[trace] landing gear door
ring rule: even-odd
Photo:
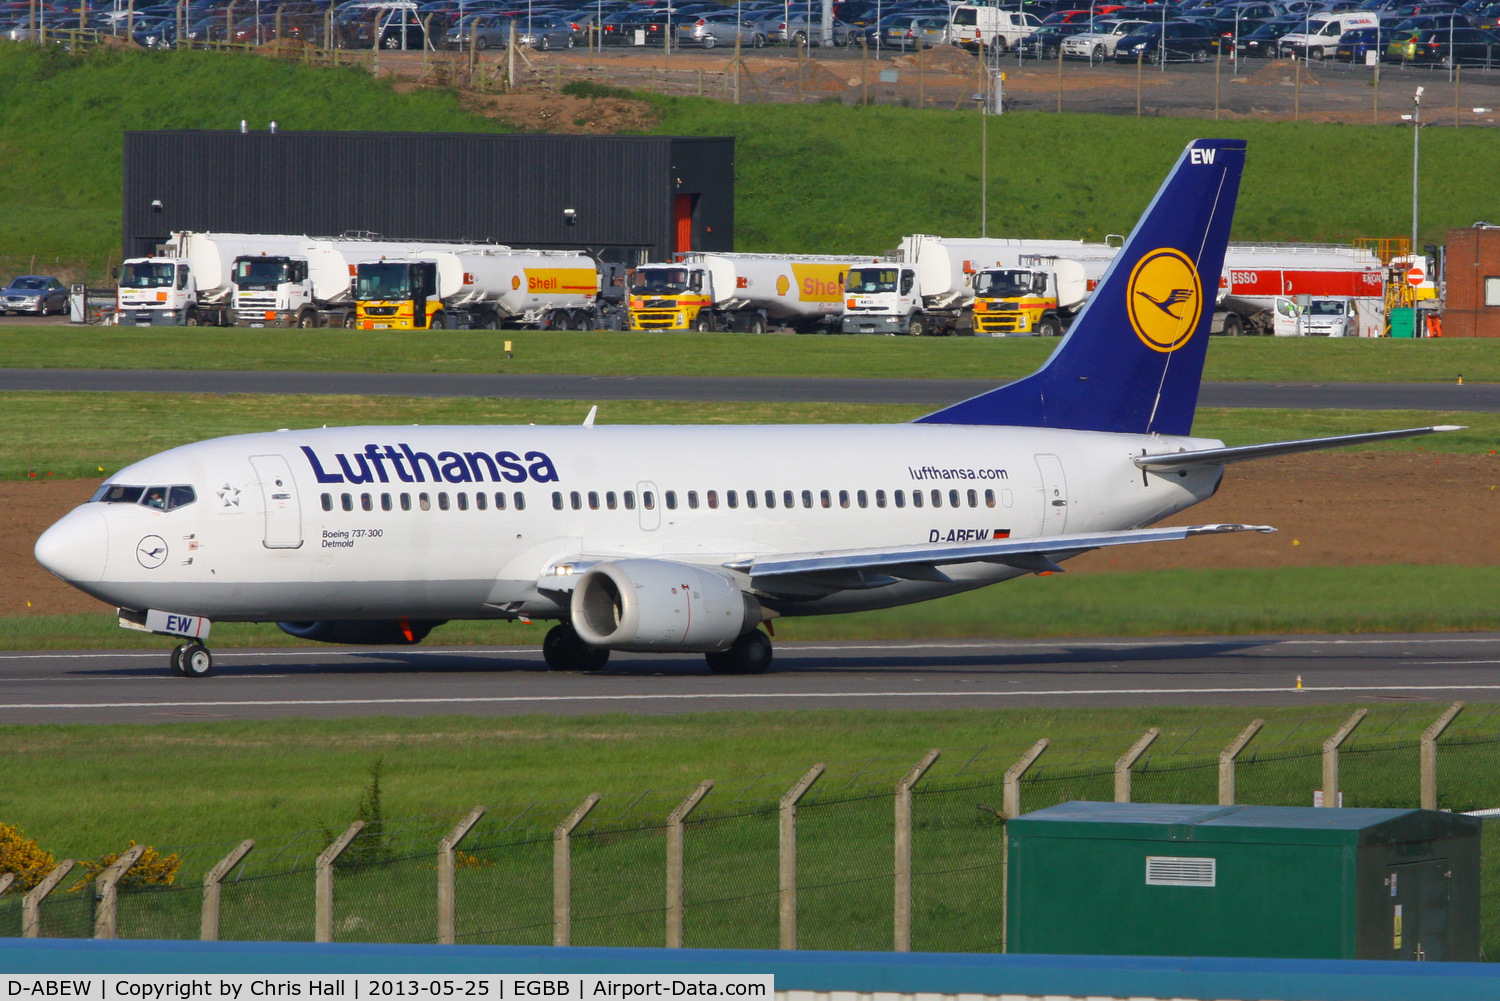
[[[1059,457],[1053,454],[1037,454],[1035,458],[1039,469],[1043,496],[1043,508],[1041,536],[1062,535],[1066,530],[1069,500],[1065,472]]]
[[[1289,298],[1281,297],[1276,297],[1274,301],[1273,316],[1273,335],[1278,336],[1298,336],[1302,333],[1301,310],[1295,301]]]
[[[271,549],[296,549],[301,547],[303,541],[299,499],[293,477],[286,459],[279,455],[261,455],[249,457],[263,495],[265,526],[264,547]]]

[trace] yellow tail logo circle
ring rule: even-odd
[[[1132,272],[1127,288],[1127,311],[1134,330],[1148,347],[1161,352],[1176,351],[1192,337],[1202,316],[1203,298],[1201,278],[1193,262],[1183,252],[1170,248],[1161,248],[1148,253],[1141,258]]]

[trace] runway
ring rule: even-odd
[[[141,370],[0,369],[0,390],[183,393],[311,394],[438,397],[478,397],[599,401],[648,399],[711,402],[773,402],[886,403],[941,407],[995,388],[995,380],[794,377],[790,378],[428,373],[361,373]],[[1204,382],[1198,403],[1208,407],[1460,411],[1500,411],[1500,384]]]
[[[700,656],[616,654],[604,671],[571,675],[545,672],[538,647],[326,648],[216,651],[216,674],[201,680],[175,678],[167,671],[165,642],[161,651],[19,652],[0,654],[0,723],[110,723],[348,717],[382,715],[658,714],[819,708],[900,709],[1182,705],[1286,705],[1322,703],[1500,701],[1500,634],[1260,637],[1046,641],[911,641],[778,644],[774,672],[754,677],[712,676]]]

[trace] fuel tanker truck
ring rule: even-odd
[[[545,329],[587,329],[597,326],[596,299],[600,285],[595,260],[571,251],[516,250],[488,245],[429,245],[402,256],[358,263],[354,295],[357,306],[356,326],[361,329],[415,329],[529,327]]]
[[[432,244],[347,238],[321,239],[301,237],[291,252],[265,249],[257,253],[242,254],[234,258],[232,275],[234,322],[239,327],[284,327],[353,326],[355,307],[353,292],[358,263],[413,255]]]
[[[716,330],[764,333],[771,325],[786,325],[802,333],[834,329],[840,320],[848,271],[877,257],[831,257],[760,254],[721,254],[695,252],[683,255],[679,262],[648,264],[637,267],[631,277],[628,302],[629,330]]]
[[[234,284],[232,280],[235,259],[245,255],[294,255],[306,238],[291,236],[221,233],[176,232],[156,255],[126,259],[119,268],[116,298],[116,323],[131,325],[227,325],[232,322]]]

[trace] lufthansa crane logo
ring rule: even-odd
[[[166,542],[158,535],[149,535],[141,540],[138,544],[136,552],[138,561],[145,569],[156,569],[164,563],[167,557],[168,548]]]
[[[1133,328],[1146,345],[1156,351],[1171,352],[1183,346],[1195,332],[1202,314],[1202,283],[1196,267],[1186,255],[1176,249],[1162,248],[1145,254],[1133,269],[1127,289],[1127,309]]]

